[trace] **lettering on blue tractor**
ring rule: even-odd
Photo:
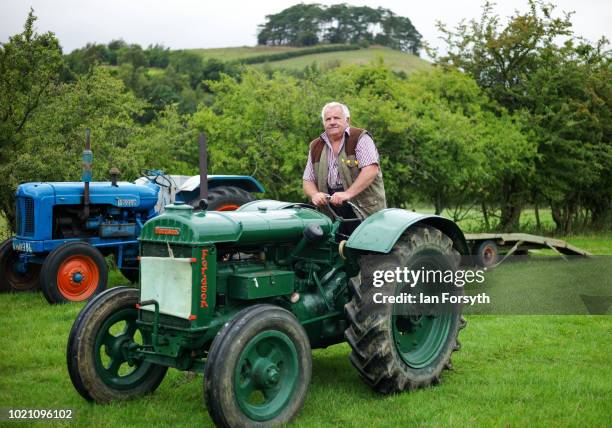
[[[137,199],[125,199],[117,198],[117,205],[120,207],[135,207],[139,204],[138,203]]]
[[[203,249],[201,253],[201,295],[200,308],[208,308],[207,295],[207,274],[208,266],[207,259],[206,259],[209,250]]]
[[[31,245],[31,243],[27,242],[22,242],[15,240],[14,240],[12,244],[14,252],[15,251],[25,252],[32,253],[33,251]]]

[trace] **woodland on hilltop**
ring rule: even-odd
[[[266,16],[266,23],[259,25],[258,44],[263,45],[310,46],[323,43],[336,44],[358,44],[362,45],[377,44],[418,55],[421,45],[422,36],[416,29],[409,18],[395,15],[390,9],[351,6],[344,3],[328,6],[317,4],[305,4],[301,3],[285,9],[279,13]]]

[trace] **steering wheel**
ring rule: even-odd
[[[163,170],[146,169],[142,169],[140,172],[142,176],[148,179],[152,183],[164,187],[170,188],[174,184],[172,180],[167,176],[165,174]]]
[[[352,222],[359,221],[359,222],[363,221],[366,217],[362,210],[356,206],[356,205],[349,201],[344,201],[362,218],[356,217],[358,218],[344,218],[337,214],[333,209],[329,202],[332,196],[326,195],[327,208],[331,213],[335,220],[342,222]]]

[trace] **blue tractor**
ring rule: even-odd
[[[215,175],[187,176],[168,175],[156,170],[145,170],[142,177],[133,183],[117,181],[118,171],[113,168],[109,182],[91,182],[91,152],[87,146],[83,156],[84,173],[82,182],[36,182],[19,185],[16,194],[16,235],[0,244],[0,291],[25,291],[40,288],[49,303],[86,300],[106,289],[108,273],[105,257],[113,254],[117,266],[125,277],[132,282],[138,281],[138,237],[144,223],[162,212],[167,204],[180,202],[197,206],[201,198],[200,185],[201,177],[206,181],[208,209],[219,210],[232,210],[255,199],[252,194],[265,191],[260,183],[250,176]]]

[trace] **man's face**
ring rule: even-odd
[[[335,107],[331,107],[326,109],[324,113],[324,127],[327,134],[331,139],[336,140],[343,136],[344,132],[349,125],[349,120],[345,116],[341,107],[337,106]]]

